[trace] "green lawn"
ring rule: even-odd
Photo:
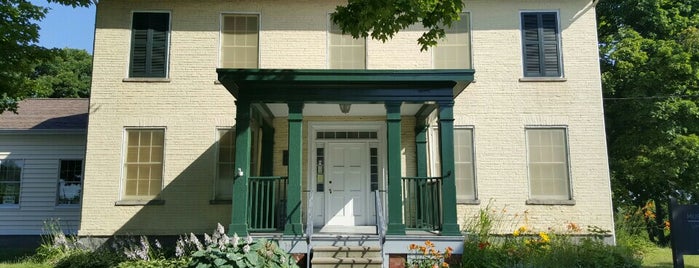
[[[673,268],[672,256],[672,252],[670,248],[657,248],[650,251],[644,256],[643,261],[643,267],[650,268]],[[699,255],[684,255],[685,268],[699,268]]]

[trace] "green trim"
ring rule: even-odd
[[[416,127],[416,155],[417,177],[427,177],[427,172],[428,168],[427,163],[427,134],[428,126],[423,125]]]
[[[385,103],[387,114],[387,151],[388,161],[387,165],[388,173],[388,227],[386,231],[386,235],[405,235],[405,225],[403,222],[402,180],[401,173],[402,170],[401,161],[401,117],[400,112],[401,102]]]
[[[461,235],[460,229],[457,222],[456,201],[455,169],[454,158],[454,124],[453,109],[454,101],[439,103],[439,124],[441,167],[441,173],[443,177],[442,192],[443,218],[442,235]]]
[[[263,124],[262,129],[262,135],[261,162],[261,176],[272,176],[274,167],[274,135],[275,129],[271,125]]]
[[[289,154],[288,177],[289,177],[287,191],[287,206],[286,211],[287,215],[286,222],[284,229],[284,235],[288,235],[299,236],[303,235],[303,230],[301,222],[301,212],[302,172],[303,138],[302,134],[303,118],[303,108],[304,104],[301,102],[288,102],[289,113],[288,120],[288,146]]]
[[[334,70],[292,69],[288,70],[280,69],[224,69],[217,69],[218,79],[236,99],[247,99],[252,102],[283,103],[290,101],[318,102],[329,101],[349,101],[354,103],[384,101],[397,101],[421,103],[427,101],[440,101],[452,100],[461,93],[468,84],[473,81],[474,70],[468,69],[438,70]]]
[[[250,214],[249,208],[247,203],[248,197],[248,181],[250,170],[251,138],[250,122],[251,116],[250,102],[236,101],[236,125],[235,168],[234,173],[239,169],[242,171],[242,176],[234,178],[233,187],[233,198],[231,212],[231,223],[229,227],[229,234],[232,235],[236,233],[240,236],[248,236],[248,225],[247,218]]]

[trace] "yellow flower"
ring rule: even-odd
[[[517,229],[513,232],[513,236],[517,237],[518,236],[520,235],[519,229]]]
[[[540,232],[539,235],[541,239],[542,242],[545,243],[549,243],[550,241],[550,239],[549,235],[544,232]]]

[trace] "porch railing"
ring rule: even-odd
[[[286,197],[288,178],[276,176],[266,176],[262,177],[249,177],[248,223],[250,231],[271,231],[282,230],[285,221],[286,207]]]
[[[441,230],[442,224],[442,205],[441,201],[442,187],[442,177],[402,177],[403,184],[404,210],[406,228],[432,231]]]

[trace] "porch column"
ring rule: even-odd
[[[427,163],[427,133],[429,126],[425,125],[420,125],[416,127],[416,155],[417,177],[427,177],[427,172],[428,168]]]
[[[453,101],[439,103],[439,124],[441,167],[441,173],[443,177],[442,186],[442,202],[443,216],[442,235],[453,235],[457,236],[461,234],[459,226],[457,222],[456,207],[455,173],[454,154],[454,132]]]
[[[298,236],[303,235],[303,230],[301,220],[301,211],[302,157],[302,123],[303,117],[302,113],[304,104],[301,102],[289,102],[288,107],[289,112],[288,119],[288,149],[289,153],[288,172],[287,201],[286,213],[287,215],[286,224],[284,230],[284,234]]]
[[[274,140],[274,128],[266,123],[263,123],[262,128],[262,138],[261,161],[261,168],[262,176],[273,176],[273,159],[274,150],[273,152]]]
[[[388,171],[388,224],[386,234],[391,235],[405,235],[405,226],[403,222],[402,178],[401,169],[401,116],[400,112],[401,102],[391,102],[385,104],[387,115],[386,124],[387,122],[387,147],[388,161],[387,165]]]
[[[236,233],[240,236],[248,236],[248,227],[247,220],[249,216],[248,207],[248,182],[250,169],[251,141],[250,119],[251,115],[250,103],[246,101],[236,101],[236,130],[235,163],[233,189],[233,196],[231,216],[231,223],[229,226],[229,234],[232,235]]]

